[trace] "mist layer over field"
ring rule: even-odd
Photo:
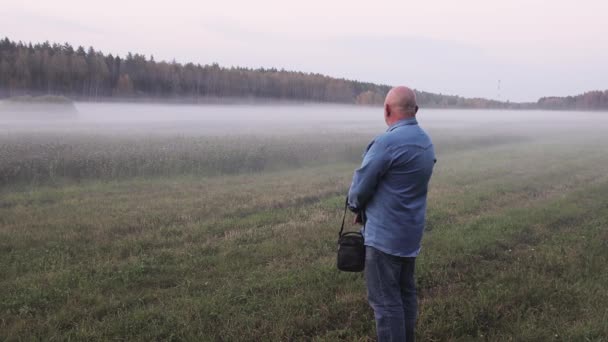
[[[329,105],[212,105],[206,106],[143,104],[102,104],[78,103],[78,118],[70,120],[5,120],[0,122],[0,184],[57,181],[68,179],[120,179],[126,177],[166,176],[187,174],[205,176],[251,172],[258,172],[338,162],[358,162],[364,148],[371,139],[385,130],[381,108]],[[514,141],[528,141],[532,144],[547,138],[555,139],[565,142],[569,140],[580,142],[603,134],[608,126],[608,114],[592,112],[494,111],[478,110],[422,110],[418,116],[420,123],[433,137],[439,154],[456,149],[502,144]]]
[[[364,341],[375,338],[373,316],[366,303],[363,276],[338,272],[335,267],[336,239],[344,195],[368,141],[385,130],[381,108],[328,105],[243,105],[175,106],[152,104],[103,104],[77,103],[78,118],[67,120],[0,120],[0,340],[242,340]],[[435,110],[422,108],[417,119],[434,141],[438,158],[430,188],[427,227],[417,267],[420,304],[418,339],[425,341],[452,340],[600,340],[608,335],[608,277],[604,267],[608,262],[608,152],[608,113],[519,111]]]
[[[0,128],[8,132],[20,129],[44,130],[69,129],[95,130],[99,133],[121,131],[148,133],[189,133],[203,135],[248,134],[279,134],[283,131],[290,133],[315,132],[333,129],[341,131],[364,131],[377,132],[385,127],[382,119],[382,107],[353,106],[317,104],[201,105],[132,104],[112,103],[75,103],[79,116],[68,123],[51,120],[26,121],[22,120],[0,120]],[[544,127],[548,129],[562,127],[571,123],[579,127],[597,127],[598,123],[606,125],[608,121],[608,116],[603,112],[532,111],[488,110],[447,110],[422,108],[417,119],[427,128],[447,128],[452,129],[467,128],[473,131],[476,127],[489,125],[499,130],[513,132],[519,129],[526,129],[531,125]]]

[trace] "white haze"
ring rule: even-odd
[[[77,119],[55,120],[8,120],[0,115],[0,134],[13,134],[21,132],[52,131],[71,133],[111,134],[190,135],[215,136],[230,135],[286,135],[304,133],[322,133],[343,132],[364,133],[372,135],[382,133],[386,128],[381,107],[316,104],[278,104],[192,105],[91,103],[76,103],[78,114]],[[496,133],[536,135],[550,132],[561,133],[565,136],[580,135],[584,138],[584,131],[603,132],[608,128],[608,113],[598,112],[480,110],[451,110],[422,108],[417,117],[423,128],[433,131],[450,131],[457,134],[461,132],[464,138],[468,134],[480,135]]]

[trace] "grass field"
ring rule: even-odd
[[[2,182],[0,190],[0,341],[93,341],[122,340],[213,341],[275,341],[279,340],[366,341],[375,339],[373,314],[367,305],[362,275],[337,272],[335,265],[336,239],[343,201],[353,171],[370,136],[368,130],[352,134],[323,132],[286,136],[233,138],[185,136],[169,137],[97,136],[17,133],[5,134],[0,154]],[[514,123],[464,128],[447,125],[427,125],[437,147],[439,160],[431,184],[427,229],[417,267],[420,307],[418,337],[420,341],[473,340],[502,341],[608,341],[608,163],[606,122],[595,125],[536,125],[513,128]],[[245,156],[258,162],[244,168],[239,161]]]

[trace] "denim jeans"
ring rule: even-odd
[[[417,314],[417,300],[414,274],[415,266],[415,257],[401,257],[390,255],[366,245],[365,268],[365,276],[369,303],[374,312],[378,339],[379,342],[407,342],[414,341],[414,332]]]

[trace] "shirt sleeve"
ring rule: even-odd
[[[380,180],[384,175],[388,169],[391,163],[389,152],[384,144],[378,141],[373,141],[364,156],[361,167],[355,170],[351,186],[348,195],[348,205],[351,210],[357,212],[363,209],[372,197]]]

